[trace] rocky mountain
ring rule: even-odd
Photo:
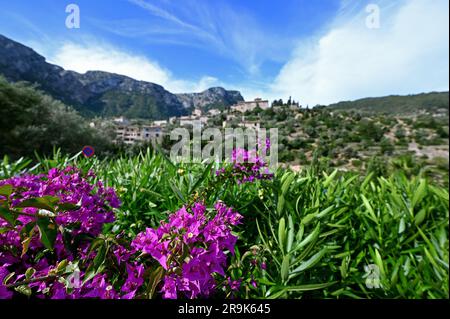
[[[206,90],[200,93],[190,93],[176,94],[179,100],[185,108],[199,107],[203,109],[209,109],[215,107],[221,108],[221,107],[233,105],[237,102],[244,100],[239,91],[229,91],[224,89],[220,87],[214,87]]]
[[[186,114],[192,105],[203,107],[210,105],[217,105],[228,106],[244,99],[238,91],[228,91],[222,88],[212,88],[200,93],[173,94],[157,84],[133,79],[122,75],[99,71],[89,71],[83,74],[66,70],[59,66],[48,63],[45,58],[26,46],[0,35],[0,73],[10,81],[25,81],[37,84],[40,89],[78,110],[81,114],[89,116],[112,116],[123,115],[133,118],[142,118],[157,119]]]

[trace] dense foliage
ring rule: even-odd
[[[8,154],[13,157],[28,156],[33,156],[35,151],[41,154],[50,154],[55,146],[68,153],[77,153],[86,145],[94,146],[98,154],[106,154],[112,151],[114,147],[110,141],[114,138],[114,131],[112,137],[107,130],[97,130],[88,126],[89,122],[71,108],[56,100],[40,92],[28,84],[22,83],[10,84],[0,75],[0,154]]]
[[[380,172],[386,174],[398,168],[398,161],[408,164],[403,170],[412,172],[415,176],[420,170],[440,184],[448,186],[448,92],[417,95],[379,98],[346,102],[341,106],[317,107],[313,109],[299,108],[291,101],[286,104],[279,100],[272,108],[264,110],[257,108],[244,114],[233,113],[228,110],[218,116],[209,119],[208,127],[221,127],[226,120],[226,127],[236,127],[242,124],[242,120],[259,122],[265,128],[279,128],[279,161],[295,169],[301,166],[310,165],[319,158],[335,168],[346,170],[368,170],[375,160]],[[93,146],[97,155],[102,156],[122,153],[137,154],[148,145],[137,144],[130,147],[112,143],[115,137],[115,126],[113,122],[104,118],[90,119],[83,118],[71,108],[41,93],[31,86],[23,83],[10,84],[0,76],[0,156],[7,154],[15,158],[22,156],[33,157],[35,153],[50,155],[55,147],[69,154],[76,154],[86,145]],[[115,109],[110,115],[120,110],[120,104],[132,105],[128,117],[142,117],[142,101],[124,95],[119,100],[113,94],[108,99]],[[169,134],[164,134],[162,148],[168,150],[175,141],[170,141]],[[89,126],[90,121],[95,122],[95,129]],[[169,132],[174,127],[169,125],[165,133]],[[142,124],[147,122],[143,119],[135,121]]]
[[[278,149],[279,161],[295,170],[301,167],[310,165],[319,160],[341,170],[366,170],[376,161],[379,168],[386,175],[397,169],[399,161],[406,165],[403,169],[405,173],[412,172],[415,176],[420,171],[442,185],[448,185],[449,114],[448,101],[443,98],[444,93],[440,94],[428,94],[429,99],[421,100],[420,95],[401,97],[397,106],[396,99],[378,98],[388,104],[391,112],[386,113],[374,103],[368,112],[364,107],[359,108],[358,101],[349,102],[349,108],[317,107],[310,109],[287,105],[277,106],[264,110],[247,111],[243,117],[239,114],[226,114],[209,122],[212,127],[220,126],[225,119],[232,117],[226,122],[227,127],[239,127],[244,119],[252,123],[259,123],[266,128],[278,128]],[[400,112],[403,107],[409,110],[407,114]],[[435,104],[433,96],[439,96]]]
[[[349,101],[341,102],[329,105],[328,108],[336,110],[355,110],[369,112],[378,112],[392,115],[393,114],[413,114],[422,111],[435,112],[441,109],[448,110],[449,96],[449,92],[433,92],[429,93],[425,93],[405,96],[394,95],[383,97],[361,99],[354,101]]]
[[[373,171],[358,173],[335,171],[319,162],[297,173],[279,168],[272,178],[253,179],[238,183],[239,175],[234,175],[240,168],[232,163],[225,165],[174,164],[162,155],[148,151],[137,156],[112,159],[85,158],[78,156],[71,158],[55,153],[52,158],[42,158],[35,167],[27,160],[12,162],[5,159],[0,166],[2,209],[1,293],[4,298],[23,294],[41,297],[66,298],[92,297],[103,298],[184,298],[213,296],[247,298],[448,298],[448,229],[449,213],[448,190],[436,184],[420,172],[408,176],[400,169],[383,176]],[[77,268],[83,285],[77,288],[67,284]],[[88,227],[90,222],[103,225],[102,233],[98,235],[98,227]],[[34,214],[35,223],[22,214]]]

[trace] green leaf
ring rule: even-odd
[[[295,175],[289,172],[286,172],[287,176],[286,176],[281,188],[281,194],[284,196],[287,192],[289,188],[295,177]]]
[[[66,259],[65,259],[58,263],[58,264],[56,268],[57,272],[63,272],[65,271],[67,266],[69,263],[70,262]]]
[[[53,205],[57,204],[60,200],[59,197],[47,195],[42,197],[41,198],[49,203],[53,204]]]
[[[292,271],[292,275],[291,276],[293,277],[299,273],[312,267],[320,261],[323,256],[328,252],[327,248],[323,248],[323,249],[311,257],[311,258],[304,262],[299,265],[301,266],[299,266]]]
[[[284,254],[285,241],[286,235],[285,220],[283,216],[279,221],[278,228],[278,242],[282,253]]]
[[[287,246],[286,250],[288,254],[291,251],[294,239],[295,234],[294,233],[294,225],[293,220],[291,215],[289,215],[288,218],[288,231]]]
[[[426,209],[424,208],[420,210],[418,214],[415,215],[415,225],[420,225],[422,223],[426,216]]]
[[[90,251],[99,246],[99,248],[95,257],[93,261],[89,266],[86,271],[82,283],[83,285],[104,269],[104,262],[106,258],[107,252],[107,247],[105,241],[99,239],[94,241],[90,248]]]
[[[398,232],[398,234],[400,234],[404,232],[406,227],[405,224],[405,220],[403,216],[400,220]]]
[[[370,172],[366,177],[361,185],[361,189],[363,190],[371,180],[374,174],[374,172]]]
[[[294,286],[287,287],[284,289],[287,289],[289,291],[309,291],[313,290],[322,289],[330,286],[338,282],[336,281],[332,281],[334,282],[315,284],[309,284]]]
[[[270,281],[266,278],[260,278],[259,280],[258,278],[258,283],[264,285],[273,286],[277,285],[275,283]]]
[[[311,234],[310,234],[301,242],[297,245],[296,249],[300,248],[304,246],[318,237],[320,230],[320,224],[318,224]]]
[[[203,172],[201,177],[199,178],[193,186],[189,193],[192,194],[201,184],[211,172],[211,168],[214,163],[215,162],[211,162],[206,168]]]
[[[269,299],[275,299],[279,298],[288,292],[301,292],[315,290],[322,289],[330,286],[338,282],[335,281],[333,282],[317,284],[309,284],[294,286],[286,286],[288,287],[280,286],[275,287],[279,289],[281,289],[276,292],[272,294],[267,297]]]
[[[362,193],[361,196],[363,203],[367,210],[369,214],[368,218],[369,217],[372,220],[377,224],[378,224],[378,220],[375,214],[373,209],[368,200]]]
[[[0,227],[0,234],[3,234],[9,231],[14,230],[14,228],[8,227]]]
[[[304,230],[304,224],[300,224],[299,230],[298,231],[296,235],[296,241],[301,242],[302,238],[303,238]]]
[[[32,238],[31,236],[26,238],[20,243],[22,244],[22,248],[21,257],[23,257],[27,252]]]
[[[57,229],[56,225],[52,223],[50,219],[47,217],[42,217],[37,220],[37,225],[39,229],[40,235],[40,239],[43,245],[48,249],[53,250],[54,245],[57,235]]]
[[[318,218],[322,218],[323,217],[333,210],[336,207],[333,205],[323,210],[319,213],[318,213],[316,217]],[[345,207],[344,209],[346,209]]]
[[[13,190],[13,186],[9,184],[5,184],[0,186],[0,195],[8,197],[12,194]]]
[[[447,201],[448,204],[449,195],[448,191],[442,188],[435,187],[433,186],[429,186],[429,189],[436,195],[440,198]]]
[[[27,296],[28,297],[30,297],[32,293],[32,291],[30,287],[26,285],[23,285],[13,288],[18,292]]]
[[[347,276],[350,260],[350,256],[348,255],[343,258],[340,266],[340,272],[343,279],[345,279]]]
[[[103,245],[101,245],[97,252],[97,253],[93,261],[93,264],[95,268],[97,268],[101,266],[105,260],[106,258],[107,248],[105,244]]]
[[[309,213],[311,214],[307,214],[304,218],[301,219],[301,223],[304,225],[306,225],[314,219],[317,215],[317,213]]]
[[[47,197],[40,197],[36,198],[33,198],[27,199],[23,201],[19,204],[15,206],[19,208],[32,207],[40,209],[44,209],[49,211],[54,212],[54,203]]]
[[[157,288],[163,277],[165,272],[163,268],[164,267],[158,266],[151,274],[149,277],[148,287],[147,290],[148,298],[152,299],[154,296]]]
[[[26,270],[25,275],[25,279],[29,280],[27,279],[29,279],[35,274],[36,270],[34,268],[30,267]]]
[[[185,199],[181,191],[171,182],[169,184],[173,191],[182,202],[185,202]]]
[[[57,205],[57,210],[60,212],[70,211],[74,211],[80,209],[81,207],[81,205],[70,203],[62,203]]]
[[[21,257],[23,257],[26,253],[28,250],[29,245],[33,236],[33,235],[35,228],[35,222],[30,222],[27,224],[21,229],[20,234],[21,238],[24,238],[21,243],[22,244],[22,248]]]
[[[414,209],[418,203],[426,196],[427,190],[427,184],[425,179],[421,179],[419,185],[414,193],[411,204],[411,209]]]
[[[13,226],[15,224],[16,218],[13,213],[13,212],[6,208],[2,206],[0,206],[0,218],[4,219],[5,220],[11,225]]]
[[[375,263],[379,268],[381,276],[385,274],[385,270],[382,258],[378,250],[379,249],[375,249]]]
[[[261,239],[264,245],[271,255],[273,259],[278,265],[279,266],[281,266],[281,264],[277,259],[269,244],[265,239],[265,237],[263,234],[259,225],[258,219],[256,219],[256,224],[259,236]]]
[[[284,207],[285,203],[285,199],[283,195],[281,193],[278,197],[277,207],[277,211],[279,215],[283,212]]]
[[[10,279],[12,279],[15,274],[15,272],[12,272],[5,276],[2,283],[4,284],[2,285],[7,285]]]
[[[36,227],[36,222],[32,221],[23,226],[20,232],[21,237],[24,238],[31,237],[32,234],[31,233],[34,229],[35,225]]]
[[[161,147],[157,142],[156,145],[156,149],[158,152],[170,166],[174,169],[176,169],[177,168],[173,162],[167,157],[165,153],[161,148]]]
[[[283,259],[281,269],[281,278],[283,282],[286,282],[288,278],[289,274],[289,261],[290,257],[291,256],[287,255],[283,257]]]
[[[327,188],[336,175],[338,171],[336,168],[328,177],[327,176],[324,182],[323,181],[323,185],[326,189]]]

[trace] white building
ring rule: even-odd
[[[177,119],[177,117],[175,116],[169,118],[169,123],[171,124],[175,124],[175,123]]]
[[[118,125],[116,129],[116,138],[115,142],[121,141],[129,145],[134,144],[140,142],[144,142],[149,141],[153,142],[157,141],[158,142],[162,141],[163,136],[163,132],[161,127],[157,126],[141,125]]]
[[[157,120],[159,121],[155,121],[152,123],[156,126],[162,127],[167,125],[167,120]]]
[[[195,117],[191,116],[182,116],[178,118],[179,120],[179,125],[181,126],[192,125],[194,120],[195,120]]]
[[[130,121],[123,116],[119,116],[121,117],[114,118],[113,121],[114,122],[117,124],[122,125],[129,125]]]
[[[245,121],[238,123],[238,125],[239,127],[248,128],[256,130],[259,130],[260,128],[260,123],[256,121]]]
[[[202,116],[202,110],[199,108],[195,108],[193,112],[192,111],[192,116],[198,117]]]
[[[212,116],[216,116],[221,114],[221,111],[218,109],[211,109],[208,111],[208,115]]]
[[[251,111],[258,107],[264,110],[265,109],[269,108],[269,101],[267,100],[263,100],[260,98],[255,98],[254,101],[247,101],[239,102],[238,104],[231,106],[231,110],[234,111],[242,112],[243,113],[247,111]]]

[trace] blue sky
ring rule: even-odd
[[[0,0],[0,33],[29,46],[46,57],[48,61],[79,72],[96,69],[128,75],[134,78],[159,83],[172,92],[201,91],[211,86],[220,86],[241,91],[246,99],[260,97],[272,99],[292,96],[304,105],[323,104],[364,97],[394,94],[405,94],[448,89],[448,0],[401,0],[395,1],[323,0],[319,1],[301,0],[272,1],[268,0],[185,0],[181,1],[161,0],[80,0],[76,1],[46,0],[32,1],[18,0],[12,1]],[[64,9],[70,2],[80,7],[80,29],[68,29],[65,25],[67,14]],[[377,14],[366,7],[374,4],[378,14],[378,27],[368,27],[367,20]]]

